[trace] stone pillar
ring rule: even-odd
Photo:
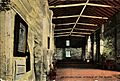
[[[12,10],[8,10],[10,11],[0,11],[0,78],[2,78],[4,80],[12,81],[13,72],[12,69],[13,71],[12,62],[13,53],[13,49],[14,45],[13,47],[14,33],[14,25],[13,27],[14,23],[13,25],[14,21],[14,15]]]
[[[94,61],[94,34],[92,34],[91,37],[91,53],[92,59],[90,60]]]
[[[117,30],[117,26],[116,26],[114,31],[117,33],[114,33],[115,35],[114,34],[115,38],[115,44],[114,42],[115,46],[115,55],[114,55],[116,59],[117,57],[117,40],[118,42],[117,38],[117,34],[118,34]]]
[[[91,41],[90,36],[88,36],[87,43],[86,52],[87,50],[86,55],[86,59],[91,59]]]
[[[6,61],[5,48],[5,33],[4,35],[5,31],[5,11],[1,11],[0,14],[0,78],[1,78],[5,80],[6,79],[5,74],[6,76]]]
[[[96,62],[99,62],[100,58],[100,30],[99,28],[96,32]]]
[[[82,41],[83,45],[82,46],[82,55],[81,56],[82,60],[85,60],[85,56],[86,50],[85,51],[86,45],[86,39],[85,37]]]

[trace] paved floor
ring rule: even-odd
[[[73,68],[60,68],[57,70],[57,74],[56,81],[120,81],[120,75],[119,77],[120,73],[120,72],[110,71],[106,70],[94,69],[87,69]]]
[[[120,72],[116,71],[107,70],[97,69],[96,70],[96,66],[92,64],[88,63],[85,63],[81,62],[80,64],[80,61],[60,61],[56,64],[58,64],[57,72],[56,81],[120,81]]]

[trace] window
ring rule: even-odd
[[[66,46],[70,46],[70,40],[66,40]]]
[[[24,20],[17,14],[15,17],[15,22],[14,35],[14,56],[24,57],[23,56],[25,57],[26,56],[27,44],[27,36],[28,26]]]
[[[50,49],[50,37],[48,37],[48,49]]]
[[[70,50],[66,50],[66,57],[71,57],[71,55],[70,52],[71,54]]]
[[[19,57],[26,57],[26,72],[30,71],[30,54],[29,47],[27,43],[27,38],[28,26],[26,22],[17,14],[16,16],[15,14],[15,20],[14,35],[14,56]]]

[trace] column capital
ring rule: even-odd
[[[10,10],[10,0],[0,0],[0,11]]]

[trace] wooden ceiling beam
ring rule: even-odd
[[[102,2],[103,4],[114,5],[108,1],[106,2]],[[116,14],[117,9],[115,9],[111,8],[111,11],[114,11]]]
[[[97,24],[93,24],[85,23],[77,23],[77,25],[81,25],[90,26],[97,26]],[[68,25],[72,25],[76,23],[64,23],[62,24],[55,24],[55,26],[59,26]]]
[[[111,14],[112,12],[112,15],[116,13],[117,10],[112,8],[108,8],[110,9],[105,9],[108,10]],[[107,5],[109,3],[110,4],[112,3],[108,2]],[[106,3],[104,2],[103,2],[104,4]]]
[[[72,35],[70,36],[79,37],[85,37],[85,35]]]
[[[56,37],[66,37],[70,35],[55,35],[57,36],[53,36]],[[77,37],[85,37],[85,35],[72,35],[70,36]]]
[[[112,13],[111,13],[107,10],[104,8],[98,8],[100,11],[104,13],[110,15],[108,16],[112,16]]]
[[[72,34],[74,29],[79,21],[79,20],[81,17],[81,16],[85,10],[86,7],[89,2],[89,0],[87,0],[80,13],[79,16],[76,21],[69,35],[71,35]]]
[[[84,34],[82,35],[86,34],[84,35],[90,35],[92,33],[88,32],[90,33],[86,32],[72,32],[72,34]]]
[[[102,19],[109,19],[106,17],[101,17],[93,16],[81,15],[81,17],[91,18]]]
[[[81,34],[86,35],[90,35],[92,33],[84,32],[72,32],[74,34]],[[60,35],[65,34],[69,34],[70,32],[61,32],[59,33],[54,33],[54,35]]]
[[[78,4],[72,4],[62,5],[50,6],[48,7],[51,8],[59,8],[70,7],[83,6],[86,4],[84,3],[80,3]]]
[[[53,37],[64,37],[69,36],[69,34],[67,35],[57,35]]]
[[[70,16],[63,16],[53,17],[53,19],[57,19],[64,18],[68,18],[79,17],[79,15],[72,15]],[[102,17],[94,16],[82,15],[81,16],[81,17],[90,18],[103,19],[109,19],[106,17]]]
[[[87,31],[96,31],[93,29],[87,29],[79,28],[75,28],[75,30]]]
[[[118,12],[120,10],[120,1],[115,1],[117,0],[113,1],[112,0],[112,4],[116,6],[116,8],[115,8]],[[118,4],[119,6],[117,6]]]
[[[98,9],[96,9],[97,13],[99,13],[104,16],[109,17],[111,16],[107,14]]]
[[[49,6],[49,8],[61,8],[70,7],[83,6],[87,4],[85,3],[80,3],[78,4],[72,4],[60,5],[53,6]],[[98,4],[93,3],[89,3],[86,5],[91,6],[103,7],[114,8],[116,7],[108,5]]]
[[[95,14],[98,16],[104,17],[104,15],[100,13],[99,14],[96,10],[98,9],[95,9]],[[107,18],[109,19],[108,16]]]
[[[93,24],[85,23],[77,23],[77,25],[81,25],[92,26],[99,26],[97,24]]]
[[[53,31],[60,31],[71,30],[73,28],[65,28],[61,29],[56,29]]]
[[[114,6],[107,5],[99,4],[89,3],[86,5],[92,6],[103,7],[115,8],[114,7]]]
[[[80,28],[76,28],[73,30],[77,30],[86,31],[92,31],[92,32],[96,30],[92,29],[88,29]],[[66,28],[62,29],[57,29],[53,30],[57,32],[58,31],[71,30],[73,28]]]
[[[54,33],[54,35],[60,35],[65,34],[69,34],[71,32],[61,32],[59,33]]]
[[[72,4],[60,5],[53,6],[49,6],[49,8],[60,8],[71,7],[82,6],[86,5],[86,3],[80,3],[78,4]],[[100,4],[88,3],[87,4],[87,5],[91,6],[104,7],[114,8],[114,6],[106,5]]]

